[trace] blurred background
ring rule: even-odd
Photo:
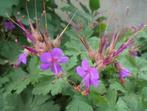
[[[102,15],[107,17],[108,18],[109,26],[110,26],[109,29],[113,30],[117,28],[118,29],[120,29],[132,26],[132,25],[147,24],[147,0],[100,0],[100,4],[101,6],[99,10],[99,13]],[[90,11],[89,6],[89,0],[71,0],[71,1],[77,8],[82,10],[80,6],[80,4],[81,4],[85,5]],[[64,6],[63,2],[60,2],[64,0],[55,0],[56,2],[59,6],[60,7]],[[65,17],[67,16],[63,16],[63,18]],[[59,14],[61,14],[60,11]]]

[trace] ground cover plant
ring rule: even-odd
[[[99,0],[89,0],[89,7],[86,7],[82,2],[78,2],[80,8],[77,8],[70,0],[58,2],[54,0],[6,0],[0,2],[0,96],[0,110],[3,111],[147,111],[147,50],[146,46],[147,36],[146,24],[142,24],[137,26],[128,27],[125,31],[109,31],[108,29],[109,25],[106,17],[99,14],[100,2]],[[62,2],[64,5],[60,6]]]

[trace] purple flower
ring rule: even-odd
[[[120,79],[123,79],[130,76],[131,73],[130,72],[127,68],[121,68],[119,72],[119,75]]]
[[[18,58],[17,65],[20,65],[21,63],[26,64],[27,62],[27,58],[29,54],[29,52],[26,48],[23,53],[20,54]]]
[[[76,72],[79,73],[77,74],[83,78],[82,85],[84,82],[84,86],[85,85],[88,90],[91,85],[93,85],[95,87],[97,87],[99,83],[99,74],[96,68],[94,67],[90,67],[90,66],[87,60],[83,60],[81,66],[79,66],[76,68]]]
[[[115,64],[115,65],[119,72],[119,77],[122,81],[123,80],[127,77],[131,76],[131,72],[126,68],[122,67],[117,61]]]
[[[53,48],[50,52],[46,52],[41,55],[40,58],[41,62],[42,62],[40,66],[41,69],[44,70],[50,69],[55,75],[58,75],[62,70],[60,63],[61,64],[66,63],[68,61],[68,57],[66,55],[65,57],[63,51],[59,48]]]
[[[7,30],[11,30],[15,28],[15,25],[10,21],[5,21],[4,24],[5,29]]]

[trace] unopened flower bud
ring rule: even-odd
[[[90,59],[95,60],[95,51],[91,49],[89,50],[88,51],[88,56],[89,54]]]
[[[84,96],[87,96],[89,93],[89,89],[87,89],[83,91],[80,93]]]
[[[57,37],[54,41],[53,39],[53,47],[55,48],[60,47],[61,43],[61,37]]]
[[[78,86],[75,86],[74,88],[77,92],[81,92],[81,88],[79,84]]]

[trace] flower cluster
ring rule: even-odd
[[[49,51],[53,48],[60,47],[61,40],[61,36],[59,36],[54,40],[52,40],[49,36],[48,32],[46,31],[45,33],[41,32],[37,26],[35,28],[34,26],[31,22],[29,23],[30,27],[31,30],[25,28],[25,27],[21,22],[20,20],[17,20],[17,22],[21,28],[24,32],[27,39],[31,44],[32,42],[32,46],[31,48],[32,50],[33,48],[33,53],[35,50],[36,54],[37,55],[39,56],[45,52]],[[30,49],[30,47],[25,47],[29,49]],[[30,52],[32,51],[31,49],[30,51]]]
[[[68,61],[68,57],[66,55],[65,57],[63,51],[59,48],[53,48],[51,51],[43,53],[44,54],[40,55],[40,59],[41,63],[40,67],[42,70],[46,70],[49,69],[56,75],[60,74],[62,71],[61,64],[63,64],[67,62]],[[30,53],[28,49],[26,49],[23,51],[24,52],[20,54],[18,58],[18,60],[16,64],[16,66],[19,66],[22,62],[22,64],[26,64],[27,62],[27,58],[29,54]]]
[[[22,29],[25,35],[25,36],[29,43],[31,43],[32,46],[24,46],[24,50],[22,54],[20,54],[17,61],[16,66],[19,66],[21,64],[26,64],[27,62],[27,58],[29,54],[35,55],[40,57],[41,64],[40,67],[42,70],[46,70],[49,69],[56,75],[60,74],[62,71],[61,64],[66,63],[68,61],[68,57],[64,56],[64,55],[63,51],[59,48],[61,43],[61,39],[63,32],[57,36],[55,40],[52,40],[49,36],[48,32],[42,32],[40,31],[38,26],[36,25],[35,27],[34,24],[31,22],[29,22],[29,24],[30,28],[28,30],[25,26],[18,18],[17,23],[17,25]],[[63,30],[65,31],[65,30],[67,27]]]
[[[116,59],[125,49],[130,48],[133,44],[134,43],[133,39],[128,39],[125,43],[121,44],[119,48],[116,48],[116,44],[118,40],[119,36],[119,34],[113,34],[112,38],[113,39],[109,41],[107,37],[105,36],[101,38],[99,43],[99,47],[96,51],[90,47],[90,46],[84,37],[80,39],[83,44],[87,50],[88,54],[90,58],[94,63],[95,65],[93,66],[89,65],[88,60],[82,60],[81,66],[77,66],[76,68],[76,72],[82,79],[81,83],[75,88],[80,91],[81,91],[81,87],[82,88],[86,89],[82,92],[83,95],[87,95],[91,86],[97,87],[98,86],[100,82],[100,78],[99,71],[102,69],[106,68],[110,64],[114,65],[117,70],[119,74],[119,79],[123,82],[125,78],[131,76],[131,72],[127,69],[122,66]],[[48,69],[52,72],[57,76],[63,73],[63,70],[61,65],[67,62],[69,58],[68,57],[64,55],[63,51],[59,48],[61,43],[61,36],[63,32],[54,40],[51,39],[47,31],[44,33],[40,31],[38,27],[34,27],[31,22],[29,23],[30,27],[31,30],[25,28],[25,26],[19,21],[21,20],[17,20],[18,25],[19,25],[24,32],[27,39],[32,45],[31,47],[25,46],[23,47],[25,48],[23,53],[19,55],[17,63],[17,65],[20,65],[21,63],[26,64],[28,55],[31,54],[35,55],[39,57],[41,62],[40,67],[41,70],[48,70]],[[130,53],[135,54],[134,50],[130,50]]]
[[[87,49],[89,57],[96,63],[98,68],[104,68],[108,65],[114,63],[117,57],[126,49],[130,47],[133,43],[133,39],[129,39],[124,43],[117,49],[115,49],[116,44],[119,36],[118,34],[113,34],[113,35],[112,39],[110,43],[108,43],[108,38],[104,36],[105,37],[102,37],[99,44],[99,49],[98,47],[97,51],[95,51],[92,49],[84,38],[81,38],[81,40],[86,49]]]
[[[18,18],[17,20],[17,24],[23,31],[25,35],[25,36],[29,43],[31,43],[31,47],[29,46],[24,46],[25,50],[27,49],[29,52],[29,54],[32,54],[40,57],[43,54],[47,52],[51,52],[52,50],[53,49],[59,47],[60,47],[61,42],[61,38],[63,34],[63,32],[56,37],[56,39],[52,40],[47,30],[45,32],[41,32],[38,26],[37,25],[35,26],[30,20],[29,24],[30,28],[28,30],[25,26]],[[19,60],[17,61],[22,61],[17,63],[19,65],[21,63],[25,63],[23,58],[27,58],[24,56],[26,56],[25,54],[21,54],[19,57]],[[10,23],[8,24],[7,22],[6,26],[8,26]]]
[[[121,44],[119,48],[116,49],[115,47],[119,37],[119,34],[113,34],[112,41],[111,39],[110,43],[107,37],[108,36],[103,36],[100,40],[99,47],[96,51],[90,47],[90,46],[86,40],[87,39],[83,38],[80,39],[83,44],[87,50],[89,56],[91,60],[93,60],[96,65],[95,70],[97,67],[97,70],[105,69],[108,65],[114,65],[117,70],[118,70],[119,76],[120,81],[123,83],[125,78],[131,76],[131,72],[127,69],[122,66],[117,60],[116,58],[126,49],[128,48],[131,49],[133,45],[134,42],[132,38],[128,39],[125,43]],[[84,74],[82,69],[84,69],[85,65],[84,66],[82,61],[82,68],[80,67],[77,68],[77,73],[82,77],[86,87],[90,86],[88,85],[91,84],[89,85],[94,85],[95,87],[95,84],[91,81],[90,80],[89,84],[87,83],[89,82],[85,81],[86,76],[85,75],[83,76],[80,74]],[[136,55],[136,52],[133,50],[129,50],[130,53],[133,53],[133,55]],[[86,72],[90,72],[91,70],[89,69],[88,71],[84,71]],[[99,83],[95,80],[95,81],[97,84]],[[95,75],[97,75],[96,73],[95,71]],[[90,78],[88,79],[91,80]],[[89,76],[91,77],[93,76]]]

